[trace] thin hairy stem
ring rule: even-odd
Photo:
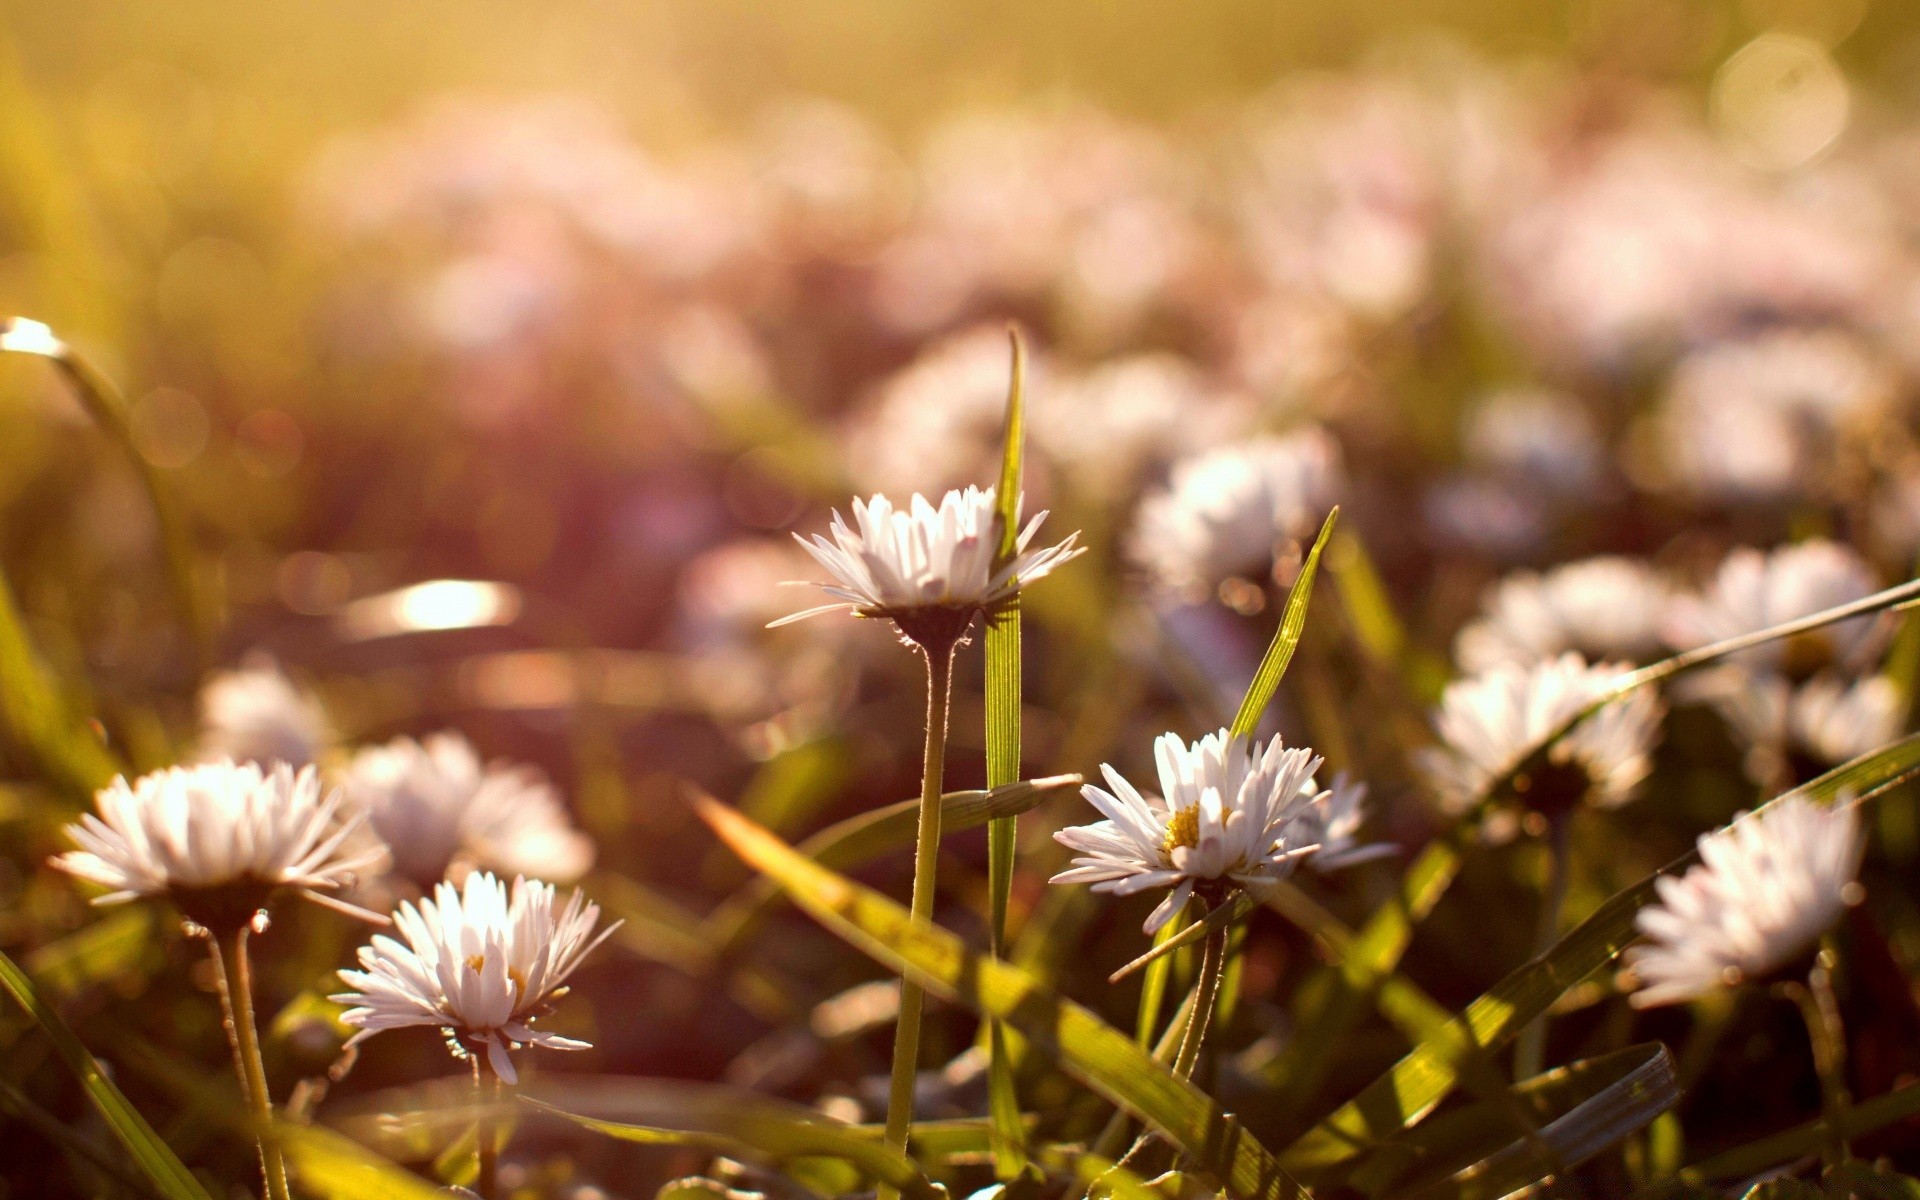
[[[473,1053],[473,1069],[477,1116],[474,1130],[477,1164],[475,1190],[482,1200],[495,1200],[498,1190],[499,1132],[494,1117],[500,1093],[500,1080],[483,1050]]]
[[[910,913],[915,926],[931,926],[935,897],[936,871],[942,819],[941,802],[954,644],[950,640],[946,645],[922,646],[928,685],[923,778]],[[905,1152],[911,1125],[920,1045],[920,1027],[925,992],[911,980],[903,978],[893,1054],[885,1135],[887,1146]],[[879,1200],[897,1200],[897,1191],[884,1186],[879,1189]]]
[[[1846,1044],[1843,1025],[1831,978],[1839,959],[1830,938],[1824,940],[1804,985],[1792,980],[1779,986],[1781,991],[1795,1002],[1807,1027],[1822,1096],[1823,1120],[1829,1138],[1824,1155],[1829,1166],[1838,1165],[1851,1157],[1849,1142],[1844,1132],[1852,1102],[1845,1076]]]
[[[230,946],[223,948],[217,935],[209,935],[208,940],[215,967],[216,986],[221,1003],[223,1022],[234,1058],[236,1072],[254,1124],[266,1193],[270,1200],[291,1200],[283,1155],[271,1135],[272,1107],[253,1010],[251,968],[248,948],[251,930],[244,924],[231,934]]]

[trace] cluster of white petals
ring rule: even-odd
[[[882,495],[853,501],[853,526],[836,511],[831,528],[832,540],[820,535],[801,543],[834,579],[822,589],[842,602],[797,612],[774,623],[783,624],[828,611],[852,610],[863,616],[894,616],[924,609],[975,611],[994,604],[1084,552],[1073,534],[1057,545],[1041,549],[1030,548],[1047,513],[1036,514],[1019,533],[1012,560],[995,568],[1000,537],[995,488],[946,492],[937,508],[917,492],[903,511]]]
[[[391,849],[394,870],[424,887],[436,883],[458,864],[566,882],[581,877],[594,860],[593,841],[570,825],[565,807],[552,784],[531,767],[483,763],[473,746],[461,735],[449,732],[429,736],[424,742],[405,737],[357,752],[343,774],[344,791],[352,807],[364,814],[368,828]]]
[[[317,762],[333,742],[325,712],[314,697],[300,689],[270,662],[216,674],[203,685],[199,698],[201,730],[197,756],[203,761],[231,760],[268,766],[283,762],[298,768]]]
[[[1454,681],[1445,689],[1434,724],[1443,745],[1425,751],[1423,765],[1448,811],[1467,812],[1493,785],[1536,756],[1566,721],[1613,690],[1628,669],[1615,664],[1588,664],[1579,654],[1571,652],[1527,666],[1502,662],[1477,675]],[[1659,735],[1664,706],[1650,688],[1639,688],[1605,704],[1547,749],[1546,765],[1575,767],[1586,777],[1585,801],[1603,807],[1617,806],[1631,799],[1651,769],[1651,752]]]
[[[1189,745],[1173,732],[1163,735],[1154,743],[1161,795],[1144,795],[1111,766],[1101,768],[1111,791],[1087,784],[1082,795],[1107,819],[1057,832],[1054,838],[1077,854],[1070,868],[1049,880],[1056,884],[1089,883],[1096,891],[1125,896],[1159,887],[1173,889],[1146,921],[1146,932],[1155,932],[1188,903],[1198,882],[1226,881],[1253,889],[1288,877],[1301,859],[1325,850],[1345,866],[1387,850],[1353,844],[1364,789],[1341,781],[1330,791],[1319,789],[1313,777],[1323,761],[1306,748],[1285,748],[1277,735],[1262,748],[1223,729]]]
[[[130,783],[119,777],[96,795],[98,815],[88,814],[66,831],[79,848],[54,858],[54,866],[109,889],[96,903],[111,904],[145,896],[174,896],[230,886],[328,891],[346,886],[385,860],[380,847],[346,847],[358,818],[341,820],[339,793],[324,793],[314,767],[296,770],[283,763],[264,772],[258,765],[220,762],[159,770]]]
[[[1699,594],[1678,596],[1669,608],[1666,636],[1675,647],[1687,649],[1766,629],[1864,598],[1879,589],[1873,570],[1849,547],[1815,538],[1765,552],[1745,547],[1735,549],[1726,556],[1708,587]],[[1750,668],[1774,670],[1835,664],[1857,665],[1884,643],[1884,625],[1872,616],[1863,616],[1743,651],[1733,660]]]
[[[1208,452],[1175,464],[1168,487],[1144,499],[1129,544],[1129,555],[1157,586],[1192,600],[1203,599],[1226,579],[1242,575],[1262,579],[1271,573],[1277,549],[1285,541],[1310,536],[1339,494],[1343,473],[1338,445],[1329,434],[1315,426],[1283,437],[1266,437]]]
[[[1721,987],[1764,976],[1809,948],[1859,895],[1856,878],[1865,848],[1857,808],[1845,801],[1826,808],[1791,795],[1769,808],[1698,839],[1701,862],[1681,877],[1662,877],[1657,884],[1660,903],[1641,910],[1636,921],[1647,942],[1627,951],[1627,977],[1637,988],[1630,999],[1638,1008],[1688,1001]]]
[[[1669,587],[1650,565],[1632,558],[1604,556],[1567,563],[1542,574],[1523,570],[1503,579],[1488,595],[1482,616],[1462,629],[1455,642],[1455,657],[1464,672],[1480,672],[1500,663],[1530,664],[1572,650],[1591,660],[1640,661],[1662,649],[1661,629],[1670,597]]]
[[[558,908],[553,885],[516,878],[511,889],[489,873],[474,872],[460,889],[443,881],[430,899],[405,903],[393,914],[396,930],[405,941],[379,934],[358,953],[361,970],[340,970],[340,977],[352,991],[331,997],[348,1007],[341,1020],[358,1028],[348,1046],[386,1029],[431,1025],[448,1031],[450,1043],[485,1049],[492,1069],[507,1082],[518,1081],[508,1050],[528,1044],[563,1050],[587,1049],[587,1043],[531,1027],[583,959],[618,927],[618,922],[595,934],[600,910],[576,891]]]

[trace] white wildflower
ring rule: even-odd
[[[1177,734],[1164,734],[1154,743],[1162,795],[1145,796],[1109,765],[1101,768],[1111,791],[1089,784],[1082,794],[1107,820],[1056,832],[1055,839],[1078,853],[1070,868],[1051,878],[1053,884],[1090,883],[1094,890],[1124,896],[1159,887],[1174,889],[1147,919],[1146,932],[1155,932],[1186,904],[1196,890],[1235,884],[1256,888],[1288,877],[1300,859],[1322,849],[1321,838],[1339,839],[1336,848],[1351,863],[1361,852],[1351,842],[1361,793],[1350,786],[1323,793],[1312,779],[1322,760],[1306,748],[1286,749],[1277,735],[1262,748],[1223,729],[1188,745]]]
[[[564,805],[552,785],[532,767],[483,764],[472,745],[458,733],[440,733],[421,742],[405,737],[357,753],[344,772],[344,790],[352,806],[365,814],[369,828],[391,848],[395,871],[424,887],[440,880],[456,864],[529,874],[568,882],[587,872],[595,856],[591,839],[570,826]]]
[[[359,874],[376,869],[385,857],[379,848],[345,847],[359,819],[341,820],[339,793],[324,793],[315,768],[293,769],[284,762],[266,771],[255,765],[220,762],[155,771],[129,784],[119,777],[96,795],[98,815],[88,814],[66,831],[79,848],[52,860],[57,868],[110,889],[94,902],[107,905],[150,896],[166,896],[193,922],[213,929],[243,923],[265,908],[275,892],[286,887],[327,903],[319,894],[349,886]]]
[[[1547,738],[1567,720],[1612,690],[1628,670],[1616,664],[1588,664],[1579,654],[1571,652],[1526,666],[1505,662],[1447,686],[1434,723],[1443,745],[1424,754],[1424,765],[1448,811],[1465,813],[1499,781],[1512,775],[1511,789],[1527,806],[1544,811],[1561,810],[1583,801],[1605,808],[1630,801],[1651,769],[1651,752],[1659,733],[1664,706],[1652,690],[1642,687],[1604,705],[1546,748]]]
[[[821,587],[840,602],[789,615],[774,624],[783,624],[828,611],[850,610],[862,616],[891,618],[915,642],[930,633],[957,638],[977,612],[1009,596],[1085,551],[1075,545],[1078,534],[1045,549],[1029,549],[1047,513],[1036,514],[1020,531],[1012,560],[996,568],[1000,537],[995,488],[947,492],[937,508],[916,492],[905,511],[897,510],[883,494],[853,502],[854,526],[836,512],[831,529],[833,541],[819,535],[802,544],[835,580]]]
[[[1627,950],[1627,979],[1637,987],[1630,999],[1637,1008],[1688,1001],[1720,988],[1763,977],[1810,947],[1860,895],[1857,875],[1865,848],[1857,808],[1844,802],[1826,808],[1792,795],[1764,812],[1743,818],[1699,840],[1700,863],[1681,876],[1658,879],[1659,904],[1642,909],[1636,921],[1647,942]]]
[[[1850,548],[1817,538],[1765,552],[1743,546],[1727,554],[1710,585],[1700,594],[1677,597],[1666,619],[1666,637],[1676,648],[1691,648],[1766,629],[1863,598],[1879,589],[1872,570]],[[1733,660],[1751,669],[1777,670],[1802,679],[1829,665],[1858,669],[1884,645],[1885,625],[1869,614],[1740,652]]]
[[[1287,541],[1310,537],[1342,488],[1339,445],[1324,431],[1314,426],[1283,437],[1266,437],[1203,454],[1174,465],[1169,487],[1147,498],[1141,506],[1129,547],[1130,555],[1160,587],[1196,600],[1211,594],[1223,581],[1242,576],[1264,579],[1273,571],[1277,548]]]
[[[508,1050],[527,1044],[568,1051],[588,1048],[588,1043],[533,1028],[533,1022],[546,1013],[582,960],[618,927],[618,922],[594,934],[600,910],[576,890],[557,911],[553,885],[516,878],[511,889],[489,873],[476,872],[468,876],[463,889],[442,881],[432,899],[403,903],[394,914],[395,927],[406,943],[382,934],[359,951],[360,970],[341,970],[338,975],[353,990],[331,998],[350,1007],[340,1019],[359,1028],[347,1045],[351,1046],[383,1030],[415,1026],[441,1026],[457,1053],[485,1049],[491,1069],[508,1082],[518,1081]]]
[[[1573,649],[1591,660],[1645,660],[1662,648],[1661,628],[1670,594],[1668,586],[1650,565],[1631,558],[1604,556],[1561,565],[1543,574],[1523,570],[1506,578],[1490,593],[1484,606],[1485,615],[1462,629],[1455,642],[1455,657],[1463,670],[1476,673],[1502,662],[1529,664]]]
[[[202,725],[197,755],[203,762],[225,759],[268,766],[281,761],[297,768],[316,763],[333,741],[325,713],[314,697],[296,686],[275,664],[262,663],[212,675],[202,687],[199,698]]]

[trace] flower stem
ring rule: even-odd
[[[1836,1166],[1851,1157],[1850,1146],[1844,1132],[1846,1115],[1851,1107],[1851,1098],[1845,1076],[1846,1042],[1837,1000],[1831,983],[1838,957],[1830,939],[1824,939],[1804,986],[1795,981],[1780,987],[1797,1005],[1807,1026],[1822,1094],[1823,1119],[1829,1139],[1825,1153],[1828,1166]]]
[[[914,926],[931,926],[935,897],[936,871],[942,819],[941,803],[954,641],[922,646],[928,685],[923,777],[910,912]],[[920,1047],[920,1030],[924,993],[920,986],[903,977],[892,1064],[884,1144],[905,1153],[912,1122],[914,1094]],[[878,1200],[897,1200],[897,1191],[882,1185]]]
[[[1557,938],[1568,885],[1572,811],[1561,811],[1550,816],[1547,846],[1549,858],[1547,879],[1543,889],[1534,945],[1535,956],[1550,950]],[[1514,1062],[1515,1082],[1522,1082],[1540,1073],[1544,1065],[1548,1018],[1544,1013],[1524,1027],[1517,1040]]]
[[[475,1125],[475,1139],[477,1163],[476,1191],[482,1200],[493,1200],[497,1194],[499,1139],[493,1115],[500,1093],[500,1081],[483,1050],[473,1053],[475,1091],[478,1114]]]
[[[248,951],[250,928],[243,923],[231,936],[231,946],[224,952],[217,935],[209,935],[223,1018],[241,1087],[253,1122],[268,1200],[291,1200],[283,1155],[271,1132],[272,1107],[253,1010],[250,957]]]

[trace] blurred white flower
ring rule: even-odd
[[[331,744],[332,738],[325,712],[313,696],[297,687],[272,663],[260,663],[212,675],[201,688],[199,699],[201,726],[197,757],[205,762],[223,759],[269,765],[281,761],[297,768],[315,763]]]
[[[1897,684],[1882,674],[1850,681],[1826,672],[1798,685],[1778,674],[1731,665],[1702,672],[1689,695],[1713,704],[1748,750],[1747,771],[1758,783],[1776,784],[1788,770],[1806,778],[1886,745],[1903,733],[1908,706]]]
[[[1688,1001],[1723,987],[1763,977],[1809,948],[1858,897],[1857,875],[1865,846],[1856,807],[1844,800],[1826,808],[1792,795],[1761,813],[1736,819],[1731,825],[1699,839],[1700,863],[1678,878],[1667,876],[1656,881],[1660,903],[1641,909],[1636,922],[1647,941],[1626,951],[1627,979],[1636,987],[1630,999],[1637,1008]]]
[[[1282,830],[1282,840],[1289,846],[1319,846],[1306,861],[1306,865],[1318,874],[1336,871],[1397,853],[1399,847],[1389,844],[1360,842],[1358,836],[1365,819],[1365,800],[1368,789],[1365,783],[1353,781],[1343,772],[1336,775],[1330,788],[1319,789],[1317,783],[1310,781],[1303,789],[1308,798]]]
[[[528,1044],[563,1050],[586,1049],[589,1044],[533,1028],[583,959],[619,926],[619,921],[594,934],[600,910],[576,890],[557,912],[553,885],[516,878],[511,891],[490,873],[476,872],[468,876],[462,889],[443,881],[430,899],[403,903],[394,914],[395,927],[406,943],[382,934],[359,951],[360,970],[342,969],[338,976],[353,990],[330,998],[349,1007],[340,1018],[359,1029],[347,1043],[350,1047],[380,1031],[413,1026],[441,1026],[457,1054],[484,1049],[493,1070],[509,1084],[518,1080],[508,1050]]]
[[[1322,429],[1313,426],[1282,437],[1263,437],[1186,459],[1174,466],[1169,486],[1142,501],[1128,547],[1130,556],[1156,585],[1194,601],[1211,594],[1223,581],[1240,575],[1265,580],[1274,566],[1277,548],[1287,540],[1311,536],[1343,486],[1339,445]]]
[[[1879,585],[1870,567],[1850,548],[1826,540],[1814,539],[1765,551],[1742,547],[1728,553],[1708,587],[1698,595],[1682,595],[1675,598],[1666,620],[1666,638],[1676,648],[1687,649],[1762,630],[1857,600],[1876,592]],[[1858,670],[1883,646],[1886,626],[1870,614],[1739,652],[1732,660],[1753,670],[1777,670],[1799,680],[1831,665]]]
[[[1619,664],[1588,664],[1579,654],[1571,652],[1527,665],[1506,662],[1450,684],[1445,690],[1434,723],[1443,745],[1423,751],[1422,762],[1448,812],[1468,812],[1496,782],[1512,774],[1511,790],[1526,806],[1543,811],[1561,811],[1583,801],[1605,808],[1630,801],[1651,769],[1651,752],[1659,735],[1664,706],[1652,689],[1642,687],[1609,702],[1545,749],[1546,739],[1564,722],[1612,690],[1628,670]]]
[[[1656,420],[1665,466],[1680,487],[1709,499],[1735,502],[1782,499],[1818,491],[1834,471],[1836,448],[1849,437],[1864,438],[1897,394],[1897,375],[1855,339],[1843,332],[1794,330],[1715,344],[1686,357],[1677,367]]]
[[[1106,361],[1081,374],[1058,380],[1029,412],[1029,426],[1034,447],[1078,488],[1096,499],[1111,500],[1131,495],[1162,466],[1203,447],[1220,444],[1250,425],[1251,406],[1243,396],[1217,391],[1191,361],[1168,353],[1144,353]]]
[[[1253,888],[1287,878],[1300,859],[1319,850],[1321,843],[1296,840],[1330,833],[1335,815],[1348,830],[1358,797],[1351,789],[1338,800],[1317,789],[1312,777],[1323,761],[1306,748],[1286,749],[1277,735],[1262,748],[1223,729],[1189,745],[1174,733],[1163,734],[1154,744],[1162,795],[1145,797],[1110,765],[1101,767],[1112,792],[1089,783],[1082,794],[1107,820],[1055,832],[1055,839],[1078,854],[1070,868],[1049,880],[1056,884],[1089,883],[1095,891],[1124,896],[1163,886],[1174,889],[1149,917],[1144,930],[1153,934],[1187,903],[1198,885],[1229,882]],[[1352,862],[1353,847],[1343,847]]]
[[[297,771],[283,763],[264,771],[257,765],[222,762],[154,771],[130,784],[118,777],[95,797],[99,815],[87,814],[66,832],[79,849],[53,858],[53,866],[110,889],[94,903],[112,904],[148,896],[166,896],[188,919],[211,929],[249,921],[283,887],[329,904],[319,893],[343,888],[384,862],[384,850],[346,845],[360,818],[341,819],[339,793],[323,793],[317,770],[309,766]]]
[[[1474,674],[1503,661],[1525,665],[1574,649],[1590,660],[1644,661],[1662,648],[1661,629],[1670,595],[1668,585],[1650,565],[1633,558],[1602,556],[1565,564],[1542,574],[1524,570],[1504,578],[1490,593],[1483,606],[1484,615],[1462,629],[1455,641],[1455,656],[1462,670]]]
[[[1020,531],[1012,560],[995,569],[1000,537],[995,488],[947,492],[937,508],[915,492],[906,511],[898,511],[884,495],[853,501],[854,527],[836,511],[831,528],[832,541],[821,535],[800,542],[835,579],[821,588],[842,602],[798,612],[774,623],[783,624],[828,611],[850,610],[861,616],[892,618],[908,636],[916,636],[918,623],[949,613],[957,627],[952,636],[962,634],[973,615],[1085,552],[1075,546],[1077,532],[1055,546],[1029,549],[1047,513],[1036,514]]]
[[[458,733],[435,734],[422,742],[404,737],[357,752],[343,773],[343,789],[351,806],[365,814],[369,829],[391,848],[395,872],[424,887],[439,881],[457,864],[570,881],[588,871],[595,855],[592,840],[570,826],[564,805],[552,785],[531,767],[483,764],[472,745]]]
[[[1496,392],[1482,399],[1468,413],[1463,423],[1463,444],[1468,459],[1478,467],[1513,477],[1553,496],[1578,497],[1591,492],[1600,480],[1604,449],[1593,416],[1572,396],[1544,389],[1516,388]]]
[[[1422,506],[1426,524],[1441,543],[1462,546],[1496,559],[1511,561],[1530,557],[1539,551],[1550,529],[1549,511],[1532,489],[1517,481],[1497,476],[1456,472],[1436,481],[1425,493]]]

